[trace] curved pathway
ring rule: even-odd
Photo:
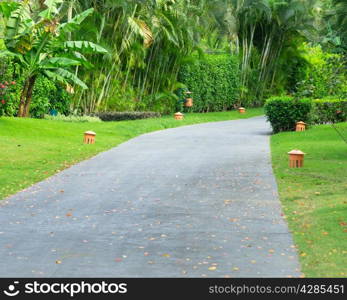
[[[250,119],[203,124],[166,130],[143,135],[76,165],[3,201],[0,207],[0,277],[217,277],[275,277],[300,276],[299,266],[296,251],[286,223],[283,219],[275,181],[270,162],[269,137],[270,129],[263,116]]]

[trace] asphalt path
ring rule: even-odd
[[[202,124],[165,130],[142,135],[70,168],[11,197],[1,201],[0,208],[0,277],[297,277],[301,275],[296,249],[282,213],[275,180],[271,166],[269,140],[271,131],[263,116],[249,119]]]

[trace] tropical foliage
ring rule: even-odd
[[[67,34],[80,25],[84,19],[92,13],[93,9],[86,10],[67,22],[59,24],[59,12],[58,5],[62,3],[62,0],[48,0],[36,2],[26,1],[18,2],[5,21],[4,36],[5,49],[0,52],[1,57],[11,57],[18,62],[21,66],[22,75],[24,79],[18,111],[18,117],[28,117],[34,86],[39,75],[43,75],[54,81],[79,85],[83,89],[87,89],[86,84],[82,81],[72,72],[68,69],[74,66],[84,65],[88,62],[81,52],[98,53],[108,53],[105,49],[91,42],[85,41],[71,41],[67,40]]]
[[[347,76],[346,61],[347,57],[345,57],[341,54],[324,52],[321,46],[308,46],[307,44],[303,44],[300,48],[303,57],[307,63],[305,66],[298,66],[296,80],[295,79],[296,85],[294,90],[296,95],[315,98],[321,98],[329,96],[336,96],[339,98],[347,98],[347,87],[346,80]]]
[[[165,0],[66,0],[0,1],[0,46],[2,57],[7,56],[20,65],[20,70],[9,80],[15,80],[22,89],[16,112],[19,116],[28,115],[30,102],[45,103],[45,113],[52,105],[41,99],[34,100],[34,84],[42,77],[50,78],[60,93],[66,88],[71,94],[68,101],[70,109],[61,113],[88,114],[113,111],[155,111],[163,114],[174,112],[182,95],[178,92],[187,89],[195,89],[193,82],[182,76],[189,64],[191,74],[200,74],[201,66],[214,55],[229,55],[231,64],[237,64],[239,69],[229,80],[238,84],[237,91],[233,90],[223,103],[213,108],[200,106],[200,92],[195,92],[196,102],[195,111],[222,110],[231,108],[235,105],[259,106],[271,95],[293,94],[301,96],[322,97],[334,95],[337,90],[340,97],[344,97],[346,88],[346,55],[347,51],[346,0],[340,0]],[[206,73],[203,82],[209,82],[209,77],[221,77],[221,71],[217,68],[212,72]],[[40,115],[33,110],[29,114],[36,116]],[[228,93],[219,89],[218,93]]]

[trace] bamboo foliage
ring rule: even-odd
[[[93,72],[78,70],[79,76],[91,87],[87,92],[78,88],[75,97],[75,109],[81,109],[85,113],[104,110],[117,109],[114,105],[115,99],[128,99],[134,109],[140,108],[144,105],[154,108],[159,99],[165,94],[169,98],[174,98],[173,90],[177,87],[177,76],[181,60],[193,51],[198,45],[199,40],[196,34],[204,6],[201,1],[195,1],[185,0],[181,1],[171,0],[141,1],[134,0],[126,1],[114,1],[102,0],[97,2],[93,1],[76,1],[73,9],[74,14],[91,7],[96,11],[89,19],[87,28],[74,34],[80,36],[93,36],[96,42],[109,50],[109,55],[102,57],[93,56],[91,60],[95,66]]]
[[[297,0],[223,0],[224,10],[219,6],[216,16],[225,22],[218,22],[220,33],[228,35],[231,50],[240,54],[241,66],[241,81],[240,102],[247,104],[261,104],[265,92],[271,89],[279,72],[278,63],[283,53],[285,44],[295,36],[303,36],[307,37],[315,31],[314,25],[316,17],[314,13],[316,8],[320,5],[320,1],[316,0],[309,0],[305,1]],[[217,1],[211,2],[211,6],[216,5],[221,2]],[[224,14],[220,15],[223,10]]]
[[[89,90],[77,85],[73,86],[73,107],[77,112],[86,113],[109,110],[126,109],[134,110],[151,109],[168,113],[176,98],[174,90],[182,86],[177,81],[177,75],[183,62],[195,51],[212,51],[230,52],[240,57],[240,95],[238,104],[249,105],[261,105],[264,98],[274,87],[277,79],[285,77],[282,60],[292,52],[288,51],[299,36],[309,40],[317,40],[318,32],[315,27],[320,21],[320,27],[324,26],[320,0],[122,0],[26,0],[15,3],[29,3],[45,13],[46,29],[53,32],[57,28],[66,38],[64,46],[75,54],[73,58],[83,63],[84,68],[75,65],[73,75],[87,85]],[[337,7],[330,9],[335,13],[334,22],[341,37],[346,40],[345,0],[330,0]],[[14,41],[19,52],[27,51],[31,44],[30,34],[23,34],[23,39]],[[8,23],[7,33],[21,32],[24,23],[16,17]],[[0,2],[0,12],[3,20],[6,15],[6,6]],[[100,55],[92,54],[93,50],[99,52],[98,45],[106,50]],[[92,41],[87,46],[80,43],[84,40]],[[85,50],[83,56],[79,50],[82,45]],[[23,11],[18,14],[24,17],[27,12]],[[55,19],[50,19],[51,15],[60,16]],[[79,26],[83,19],[83,28]]]

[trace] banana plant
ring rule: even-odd
[[[10,16],[7,20],[3,38],[6,49],[0,52],[0,56],[10,56],[21,65],[23,72],[24,82],[20,98],[18,113],[18,117],[28,117],[31,103],[33,89],[38,76],[45,76],[54,81],[70,84],[78,85],[83,89],[88,89],[87,85],[74,74],[73,69],[77,66],[92,67],[84,55],[97,53],[102,54],[108,53],[106,49],[94,43],[87,41],[72,41],[67,38],[71,31],[78,29],[84,20],[93,13],[93,9],[86,10],[64,23],[59,23],[63,16],[60,15],[60,6],[64,0],[53,0],[39,1],[39,5],[33,1],[24,0],[18,4],[17,8],[13,10]]]

